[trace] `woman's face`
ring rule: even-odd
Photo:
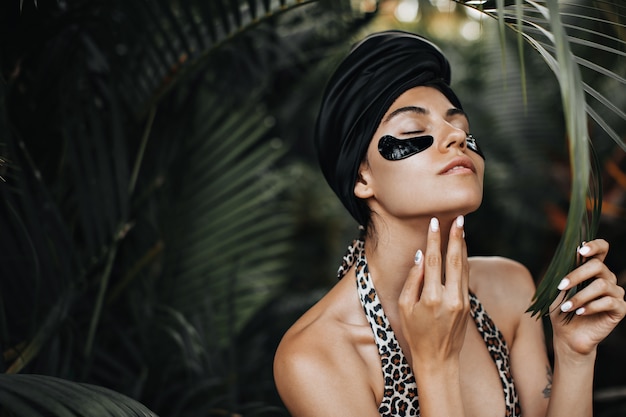
[[[425,216],[455,216],[475,211],[482,201],[484,161],[479,154],[467,147],[466,139],[470,132],[468,119],[460,109],[455,108],[443,94],[435,88],[422,86],[407,90],[392,104],[384,116],[368,147],[367,158],[361,165],[355,191],[357,197],[366,199],[371,209],[379,215],[406,218]],[[403,159],[389,160],[378,151],[380,138],[388,135],[401,140],[430,135],[434,140],[425,142],[425,149]],[[423,140],[418,146],[424,146]]]

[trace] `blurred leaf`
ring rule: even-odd
[[[154,413],[138,402],[118,393],[105,388],[88,384],[81,384],[58,378],[42,375],[14,375],[0,374],[0,411],[14,413],[13,415],[27,417],[50,416],[67,417],[88,417],[157,416]]]
[[[213,59],[212,52],[236,35],[258,25],[261,20],[269,21],[279,15],[299,7],[317,3],[313,0],[250,0],[246,1],[232,0],[217,0],[210,2],[187,0],[176,5],[164,0],[153,2],[119,2],[117,11],[128,27],[141,27],[145,29],[140,32],[141,39],[135,39],[136,34],[128,30],[120,40],[124,45],[125,53],[136,58],[132,60],[122,60],[120,70],[120,83],[128,88],[125,92],[130,108],[144,111],[152,106],[189,71],[207,65]],[[326,8],[340,10],[346,13],[353,13],[348,0],[322,3]],[[229,63],[215,62],[215,66]]]
[[[347,1],[325,3],[325,8],[315,8],[318,17],[335,8],[343,12],[312,22],[303,18],[315,1],[135,1],[50,3],[24,11],[9,43],[2,43],[2,73],[0,87],[0,155],[8,162],[1,172],[7,183],[0,184],[0,227],[2,255],[0,289],[0,337],[4,371],[44,374],[108,386],[132,397],[169,416],[223,415],[238,412],[261,415],[277,410],[262,403],[266,385],[241,393],[247,375],[258,371],[258,363],[239,364],[236,354],[257,345],[238,345],[238,334],[270,302],[285,282],[294,221],[283,194],[293,181],[280,167],[288,147],[276,136],[274,119],[261,103],[284,68],[309,62],[298,54],[310,35],[322,32],[330,39],[343,33],[326,34],[330,21],[346,25]],[[68,402],[54,403],[48,379],[29,379],[27,390],[42,385],[35,405],[15,396],[10,404],[25,415],[45,414],[45,407],[60,415],[73,415],[94,394],[71,385],[59,387],[61,400],[74,393]],[[309,6],[291,21],[288,32],[281,35],[279,15]],[[102,401],[101,415],[114,414],[117,405]]]
[[[172,199],[175,204],[168,218],[171,247],[165,258],[166,275],[178,278],[163,282],[164,292],[176,308],[188,314],[209,303],[213,319],[221,329],[218,333],[223,341],[229,326],[235,332],[264,302],[278,283],[280,264],[275,262],[283,258],[289,246],[284,244],[290,229],[287,213],[275,205],[276,197],[289,183],[289,179],[273,175],[270,168],[286,150],[279,140],[260,143],[270,126],[267,117],[251,100],[249,105],[241,107],[237,113],[216,112],[222,99],[201,94],[197,98],[197,112],[181,139],[183,144],[177,166],[185,165],[186,169]],[[223,302],[228,299],[241,300],[232,310]],[[253,299],[246,299],[246,294],[253,294]],[[229,310],[238,312],[235,318]]]

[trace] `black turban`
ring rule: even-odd
[[[365,202],[353,194],[360,164],[364,158],[369,144],[383,116],[396,99],[407,90],[419,86],[432,86],[442,92],[455,107],[462,108],[460,102],[449,86],[451,77],[449,63],[437,46],[416,34],[393,30],[372,34],[355,45],[333,74],[326,87],[316,125],[315,143],[321,168],[327,181],[351,214],[360,225],[367,226],[370,212]]]

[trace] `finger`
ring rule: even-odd
[[[559,307],[561,307],[567,299],[567,291],[561,291],[559,294],[550,306],[549,311],[549,315],[555,317],[563,310]],[[567,310],[571,311],[571,308]]]
[[[607,266],[599,258],[592,258],[572,271],[559,283],[558,288],[560,290],[566,290],[576,286],[592,278],[599,278],[608,280],[609,282],[613,284],[617,283],[617,278],[613,272],[609,270]]]
[[[424,264],[423,260],[424,256],[422,250],[417,250],[414,261],[415,265],[410,269],[399,298],[399,302],[400,306],[410,307],[419,299],[423,283]]]
[[[607,296],[596,299],[586,304],[575,309],[575,314],[580,316],[587,315],[591,315],[601,313],[608,313],[613,312],[618,319],[618,320],[622,318],[626,312],[626,302],[621,298],[611,297]]]
[[[429,227],[426,252],[425,251],[424,280],[422,293],[422,297],[438,297],[441,291],[442,277],[441,273],[442,269],[441,241],[440,234],[439,223],[437,218],[432,218]]]
[[[446,256],[446,267],[445,271],[446,277],[445,285],[446,289],[455,290],[457,293],[462,292],[464,284],[466,262],[467,258],[465,250],[465,246],[463,236],[464,216],[458,216],[451,226],[449,234],[448,246]]]
[[[469,265],[467,247],[465,239],[465,232],[462,235],[463,256],[464,262],[464,266],[462,284],[462,292],[466,298],[468,306],[469,304]]]
[[[608,253],[609,245],[607,241],[602,239],[598,239],[588,242],[584,242],[577,250],[578,254],[580,254],[584,259],[595,258],[603,262]]]
[[[576,311],[590,303],[602,298],[607,297],[618,299],[623,299],[624,291],[622,287],[603,279],[596,279],[583,289],[579,291],[568,300],[562,303],[560,306],[561,311],[564,312]]]

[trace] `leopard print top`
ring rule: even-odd
[[[363,240],[355,240],[349,248],[338,271],[338,277],[341,279],[355,262],[358,292],[366,315],[372,329],[381,359],[385,386],[383,399],[379,407],[380,417],[395,416],[420,416],[417,387],[413,373],[399,345],[374,288],[369,272],[365,255]],[[502,385],[506,408],[505,417],[517,417],[521,415],[521,409],[511,373],[508,348],[502,334],[495,325],[475,295],[470,292],[470,312],[493,360],[498,370]]]

